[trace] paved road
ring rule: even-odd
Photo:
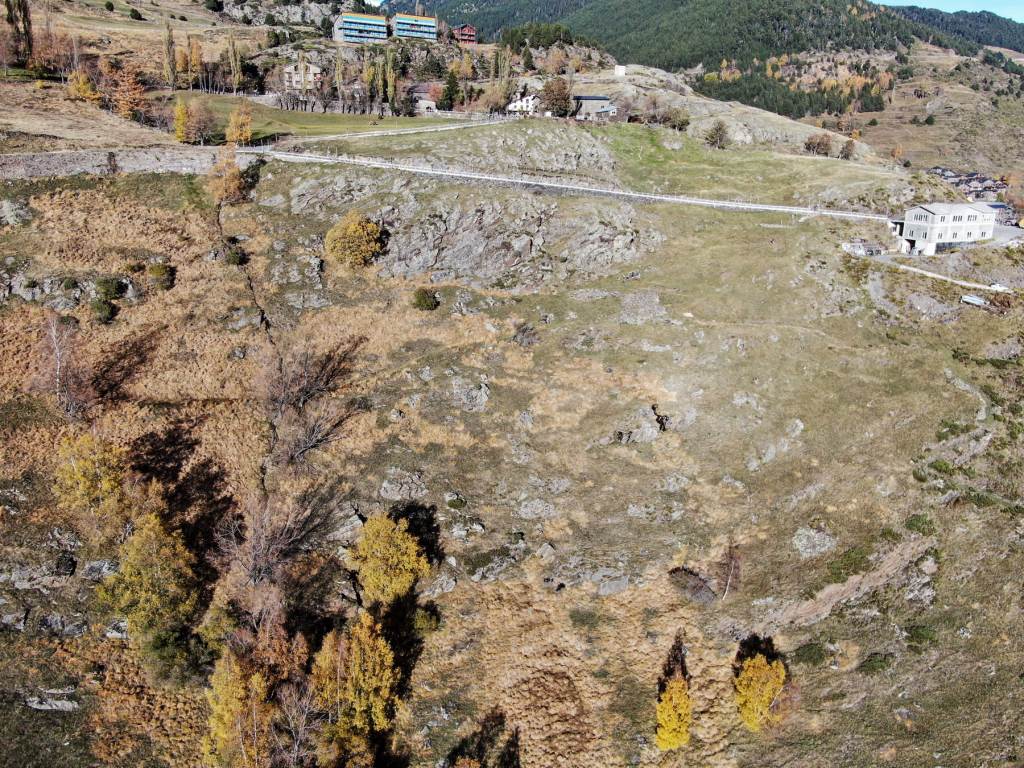
[[[444,167],[411,164],[363,157],[292,152],[260,148],[245,148],[238,151],[244,154],[258,154],[287,162],[354,166],[397,171],[440,178],[533,188],[549,189],[554,191],[606,196],[638,201],[705,207],[733,211],[771,212],[802,216],[822,216],[842,219],[887,222],[889,218],[883,215],[830,209],[763,204],[673,195],[656,194],[538,179],[528,177],[480,173]]]

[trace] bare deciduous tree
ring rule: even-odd
[[[352,337],[335,348],[323,353],[316,353],[306,349],[300,349],[283,357],[279,365],[264,366],[263,387],[265,400],[272,421],[278,422],[289,409],[300,413],[310,403],[323,395],[336,392],[351,373],[355,355],[365,339]]]
[[[62,413],[70,420],[76,420],[83,417],[94,397],[90,383],[90,377],[78,358],[76,345],[77,325],[73,319],[64,318],[56,313],[49,313],[44,321],[40,355],[42,361],[39,384],[42,389],[53,394]]]
[[[276,755],[281,764],[290,768],[302,768],[313,764],[316,755],[315,736],[319,728],[321,718],[315,704],[313,691],[307,683],[303,682],[299,684],[290,683],[282,687],[278,695],[279,712],[278,727],[276,734]]]
[[[741,572],[741,561],[739,547],[734,538],[730,537],[720,563],[720,572],[719,579],[721,591],[721,601],[727,597],[730,589],[738,586]]]
[[[218,548],[223,565],[235,571],[241,584],[255,585],[278,580],[281,568],[296,555],[312,546],[325,530],[330,518],[330,509],[322,500],[304,498],[299,500],[280,503],[270,500],[249,503],[241,519],[234,517],[218,535]]]

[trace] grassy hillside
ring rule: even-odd
[[[954,34],[980,44],[1009,48],[1018,51],[1024,51],[1024,24],[997,15],[987,11],[975,12],[960,11],[953,13],[913,6],[893,8],[897,13],[913,21],[921,23],[950,34]]]

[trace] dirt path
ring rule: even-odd
[[[258,148],[239,149],[240,154],[259,155],[287,162],[332,165],[345,165],[394,171],[454,180],[543,189],[560,192],[614,197],[634,201],[705,207],[730,211],[769,212],[811,217],[818,216],[853,220],[888,221],[885,215],[839,210],[752,203],[685,196],[653,194],[619,189],[537,179],[523,176],[489,174],[438,166],[418,165],[363,157],[292,152]]]

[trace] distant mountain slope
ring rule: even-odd
[[[1002,47],[1024,52],[1024,24],[986,11],[976,12],[961,11],[953,13],[913,6],[891,8],[897,13],[913,21],[927,25],[944,32],[954,34],[982,45]]]
[[[849,3],[843,0],[618,0],[594,0],[563,20],[572,30],[605,43],[614,56],[671,70],[700,64],[715,65],[724,58],[746,62],[779,54],[828,49],[863,48],[895,49],[899,44],[908,45],[916,35],[946,46],[970,50],[964,42],[864,2]]]
[[[567,24],[573,31],[601,43],[621,61],[652,65],[671,70],[703,63],[717,65],[722,58],[744,62],[773,55],[834,48],[879,48],[891,50],[917,37],[970,54],[978,47],[974,43],[862,0],[437,0],[432,9],[451,23],[473,22],[486,37],[501,28],[533,21],[557,21]],[[395,0],[389,7],[406,8],[414,0]]]

